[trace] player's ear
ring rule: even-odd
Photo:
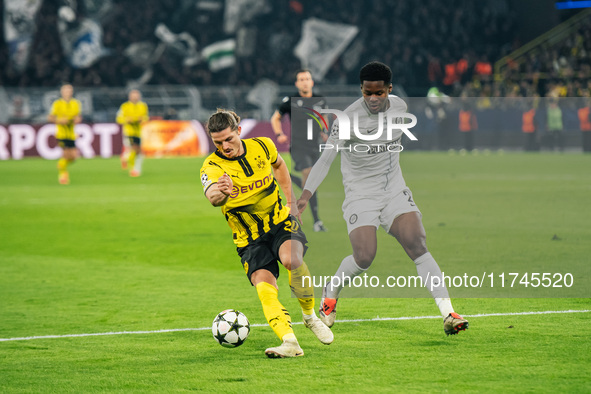
[[[391,93],[393,88],[392,82],[391,84],[390,82],[388,93]]]
[[[237,135],[240,135],[241,133],[241,126],[238,126],[236,131]]]

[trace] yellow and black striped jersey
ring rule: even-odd
[[[141,101],[134,103],[130,101],[127,101],[120,106],[116,120],[118,123],[123,125],[123,132],[126,137],[141,137],[141,123],[149,120],[148,109],[147,104]],[[129,121],[129,118],[133,118],[135,121]]]
[[[225,172],[231,177],[233,184],[233,190],[226,204],[221,209],[233,233],[234,243],[239,247],[247,246],[251,241],[256,239],[287,218],[289,214],[289,210],[282,202],[278,185],[272,173],[272,165],[278,160],[278,151],[271,139],[264,137],[241,140],[245,154],[235,158],[227,158],[217,150],[206,158],[200,172],[202,185],[205,193]]]
[[[70,121],[66,124],[56,124],[56,139],[64,139],[75,140],[76,136],[74,130],[74,120],[81,112],[81,105],[79,101],[73,98],[68,101],[61,98],[54,101],[51,107],[50,114],[54,116],[58,119],[67,119]]]

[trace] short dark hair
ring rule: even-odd
[[[218,108],[216,113],[210,116],[207,123],[207,129],[209,134],[223,131],[230,126],[233,131],[237,129],[240,122],[240,118],[234,111]]]
[[[297,76],[301,73],[308,72],[312,77],[312,73],[309,69],[305,68],[303,68],[296,70],[296,72],[294,74],[294,79],[298,80],[297,79]]]
[[[391,84],[392,78],[392,72],[390,68],[385,64],[377,61],[374,61],[367,64],[361,68],[359,76],[361,85],[365,81],[384,81],[384,84],[387,85]]]

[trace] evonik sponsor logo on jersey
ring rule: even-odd
[[[239,186],[234,185],[231,193],[229,198],[237,198],[240,194],[244,194],[254,190],[263,188],[269,184],[273,181],[273,175],[269,173],[269,175],[261,179],[254,181],[247,185]]]

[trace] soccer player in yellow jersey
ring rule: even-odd
[[[141,171],[143,159],[141,152],[141,124],[149,119],[148,112],[148,107],[146,103],[141,100],[141,93],[135,89],[129,92],[128,101],[122,104],[117,114],[117,123],[123,125],[123,133],[129,140],[131,148],[128,157],[122,156],[122,165],[125,169],[128,165],[130,169],[130,176],[136,177],[141,175]]]
[[[77,152],[75,142],[76,136],[74,130],[75,124],[81,123],[81,105],[79,101],[73,98],[73,86],[70,84],[63,84],[60,90],[61,98],[56,100],[52,104],[50,112],[48,116],[48,121],[56,124],[56,137],[58,144],[63,150],[62,157],[58,162],[58,177],[59,183],[65,185],[70,183],[67,167],[77,159]]]
[[[278,299],[277,279],[279,275],[278,260],[288,271],[289,283],[301,306],[305,326],[311,329],[322,343],[329,344],[333,341],[333,333],[314,313],[314,296],[310,281],[302,278],[311,278],[307,265],[303,261],[307,241],[298,221],[290,212],[297,214],[296,200],[291,188],[291,181],[288,169],[271,139],[262,137],[241,140],[240,118],[233,111],[220,110],[210,117],[207,126],[208,132],[217,150],[206,159],[201,169],[201,179],[206,196],[213,206],[220,207],[233,233],[233,239],[248,279],[256,289],[267,321],[275,333],[283,341],[280,346],[268,348],[264,353],[271,358],[296,357],[304,354],[292,330],[290,315]],[[288,199],[287,204],[283,202],[279,192],[279,186]]]

